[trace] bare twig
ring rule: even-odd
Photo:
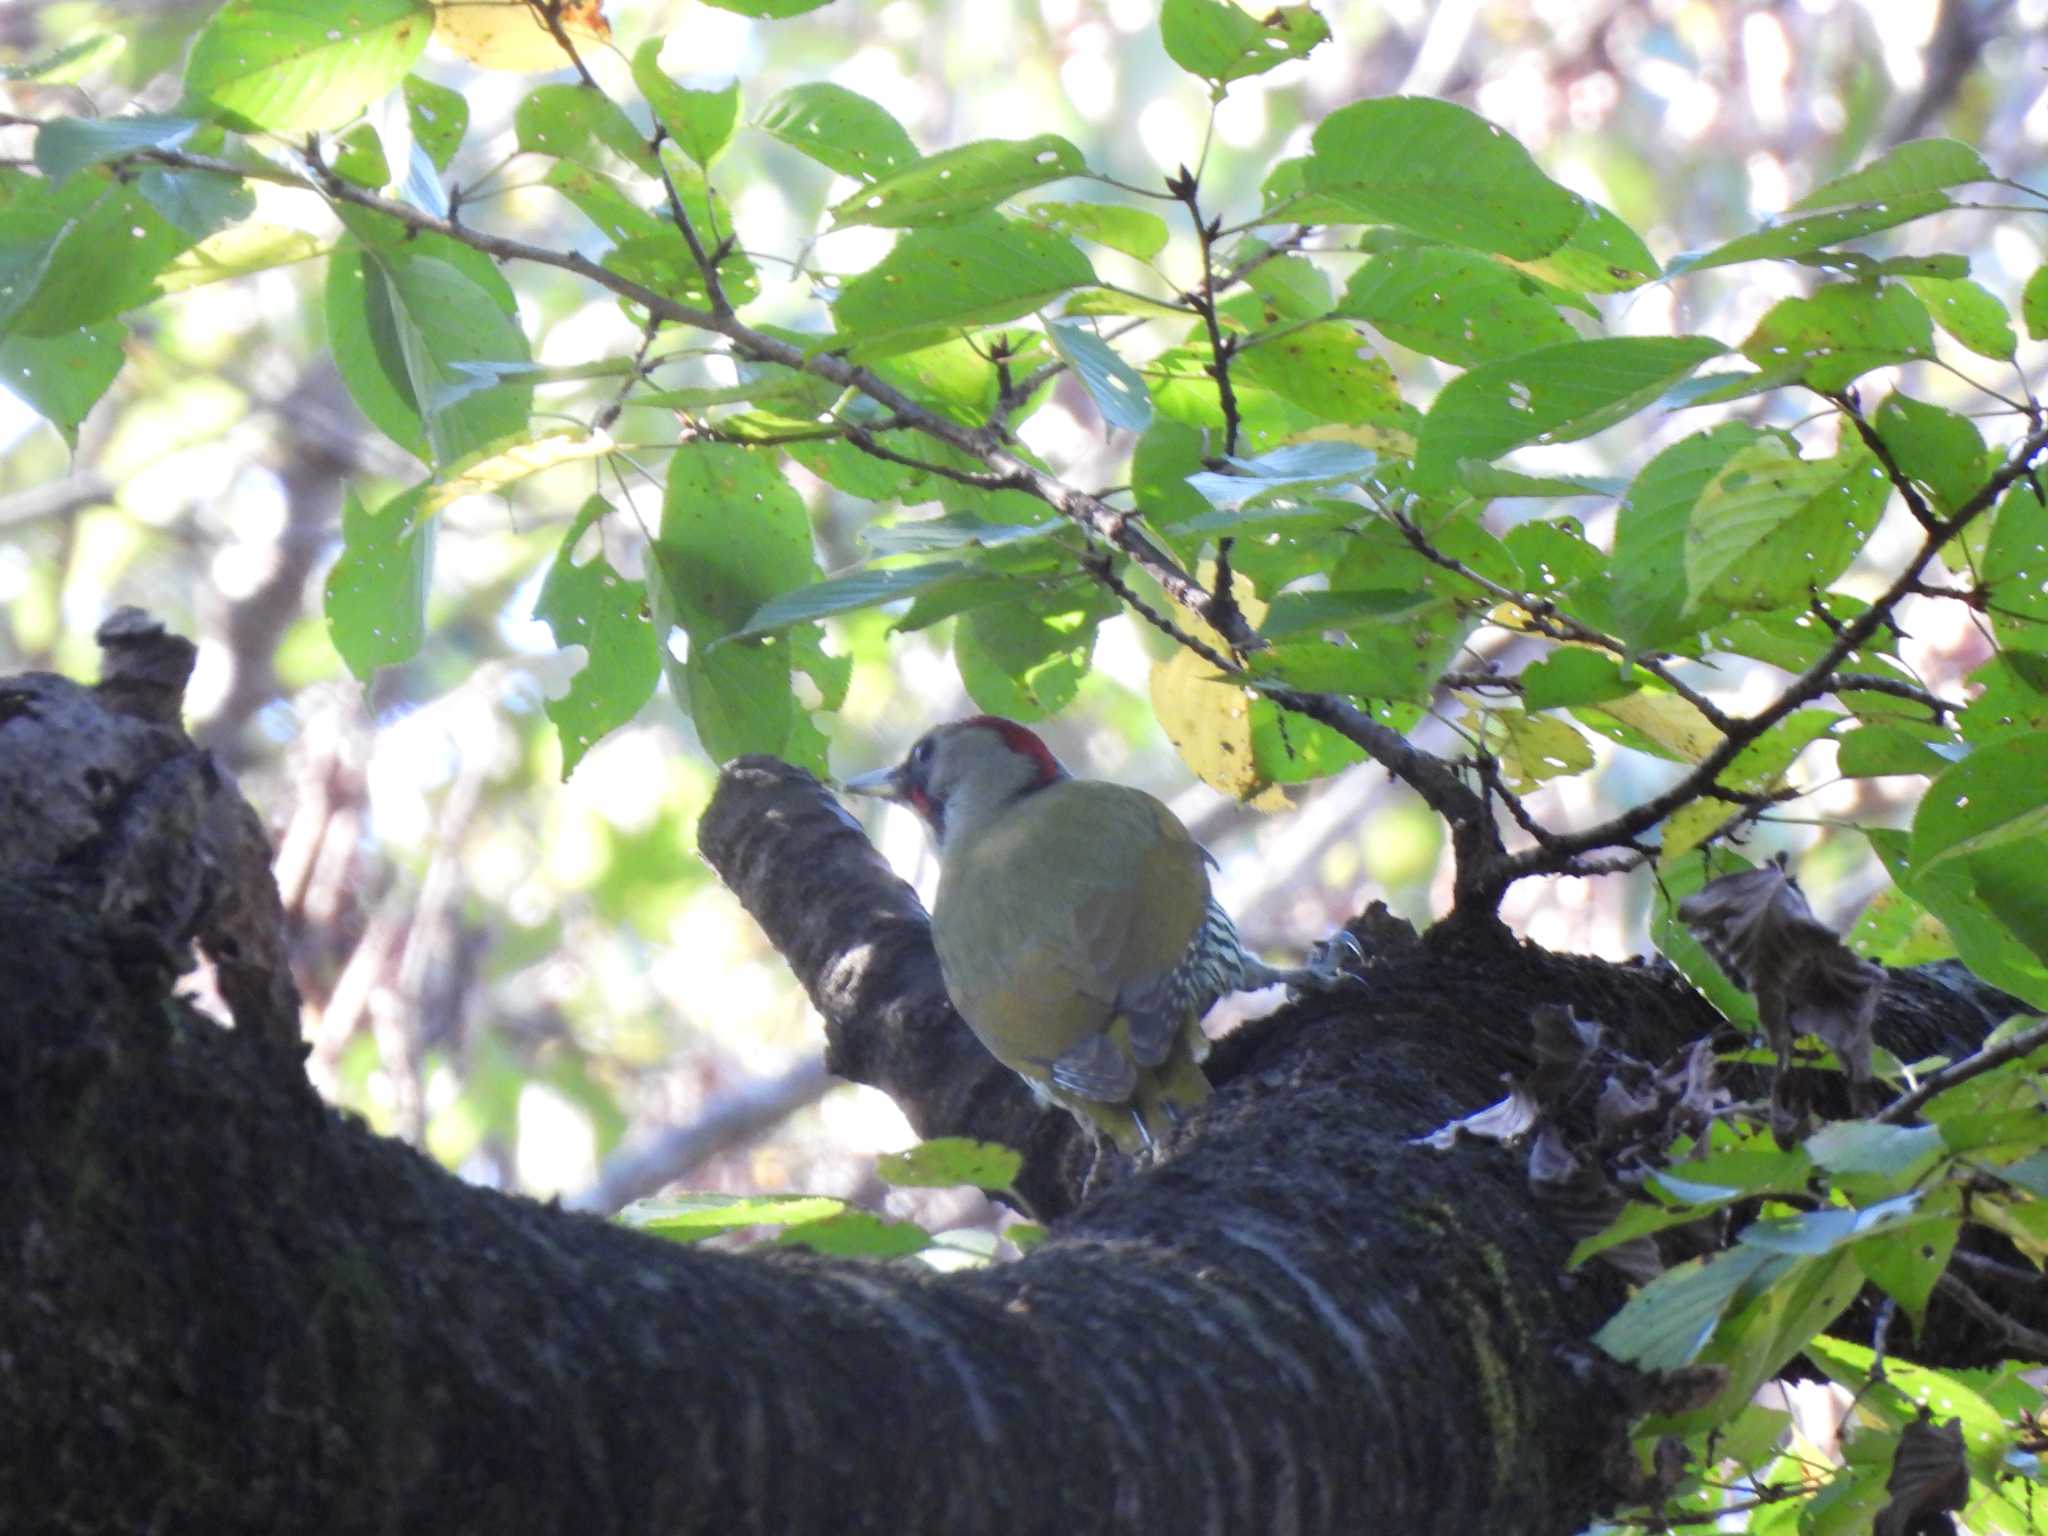
[[[2048,1019],[2020,1031],[1998,1044],[1986,1047],[1961,1060],[1928,1075],[1918,1086],[1889,1105],[1874,1118],[1881,1123],[1904,1124],[1913,1119],[1929,1101],[1944,1091],[1975,1078],[2048,1044]]]

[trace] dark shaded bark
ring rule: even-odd
[[[922,1129],[1002,1136],[1030,1148],[1032,1203],[1064,1214],[1047,1244],[1019,1263],[941,1278],[918,1267],[695,1252],[550,1207],[473,1188],[320,1104],[261,1029],[222,1031],[167,995],[178,952],[204,922],[174,903],[108,906],[105,855],[145,825],[147,783],[197,753],[171,728],[149,724],[155,766],[111,783],[31,860],[0,853],[0,1221],[0,1528],[65,1530],[1150,1532],[1577,1531],[1612,1490],[1635,1387],[1583,1342],[1620,1298],[1616,1281],[1561,1273],[1567,1242],[1531,1207],[1520,1158],[1482,1145],[1435,1153],[1409,1139],[1499,1094],[1498,1074],[1526,1064],[1529,1008],[1563,1001],[1655,1056],[1712,1025],[1712,1015],[1664,971],[1551,956],[1486,926],[1379,944],[1363,988],[1291,1007],[1218,1048],[1218,1096],[1153,1170],[1104,1168],[1080,1201],[1088,1149],[985,1062],[946,1004],[915,903],[815,782],[759,761],[730,769],[702,829],[706,847],[827,1012],[834,1065],[893,1091]],[[0,783],[20,787],[51,754],[53,678],[0,706]],[[1981,1034],[1986,1016],[1930,982],[1930,1030]],[[155,824],[186,836],[163,869],[215,858],[201,818]],[[129,752],[132,721],[92,727]]]

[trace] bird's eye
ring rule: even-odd
[[[932,756],[933,744],[930,737],[922,740],[912,749],[910,761],[914,764],[920,766],[927,764]]]

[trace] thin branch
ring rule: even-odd
[[[1878,674],[1842,673],[1835,678],[1835,692],[1848,691],[1877,693],[1899,698],[1921,705],[1938,718],[1945,718],[1958,712],[1963,706],[1944,700],[1925,688],[1906,680]]]
[[[1909,512],[1925,531],[1933,531],[1941,521],[1915,483],[1901,468],[1888,445],[1864,415],[1855,400],[1846,393],[1824,394],[1851,423],[1866,447],[1879,462],[1892,484],[1899,492]]]
[[[1511,603],[1529,616],[1536,629],[1547,638],[1588,645],[1631,660],[1633,665],[1652,677],[1697,710],[1718,731],[1727,732],[1730,719],[1711,699],[1690,686],[1653,657],[1638,654],[1632,657],[1622,642],[1574,619],[1547,600],[1537,599],[1487,578],[1473,568],[1436,548],[1417,524],[1402,511],[1387,509],[1390,517],[1414,549],[1426,559],[1476,585],[1500,601]]]
[[[1930,1100],[1948,1089],[1973,1079],[2048,1044],[2048,1019],[2020,1032],[1997,1044],[1986,1047],[1961,1060],[1930,1074],[1914,1089],[1889,1105],[1874,1118],[1880,1123],[1904,1124],[1913,1119]]]
[[[1944,545],[1995,504],[2007,488],[2032,472],[2048,445],[2048,423],[2033,429],[2016,447],[2010,458],[1950,517],[1925,534],[1921,547],[1889,587],[1862,613],[1844,624],[1826,651],[1785,687],[1776,700],[1752,716],[1733,720],[1721,743],[1669,789],[1607,820],[1561,837],[1554,848],[1531,850],[1511,857],[1503,874],[1508,881],[1555,871],[1558,854],[1584,853],[1630,841],[1681,806],[1699,797],[1744,748],[1802,705],[1837,686],[1837,668],[1885,624],[1898,603],[1911,591]]]
[[[1184,165],[1167,183],[1168,191],[1185,205],[1194,225],[1200,245],[1202,275],[1199,289],[1184,295],[1202,317],[1211,349],[1211,361],[1205,370],[1216,384],[1224,428],[1223,455],[1228,458],[1236,453],[1241,426],[1239,406],[1230,372],[1230,361],[1236,347],[1236,338],[1223,335],[1217,310],[1217,278],[1214,265],[1214,248],[1221,229],[1220,220],[1204,220],[1199,204],[1198,173],[1190,173]]]
[[[2037,1359],[2048,1358],[2048,1334],[2030,1327],[1996,1308],[1953,1272],[1942,1275],[1936,1283],[1937,1293],[1958,1304],[1982,1324],[2002,1335],[2008,1345]]]

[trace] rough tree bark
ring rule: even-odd
[[[163,709],[179,641],[126,633],[157,668],[141,690],[28,675],[0,689],[0,1436],[0,1530],[840,1532],[1576,1532],[1613,1492],[1636,1385],[1584,1342],[1621,1297],[1613,1277],[1562,1273],[1567,1246],[1528,1199],[1522,1158],[1486,1145],[1434,1152],[1409,1139],[1498,1096],[1500,1074],[1527,1064],[1530,1007],[1564,1002],[1655,1059],[1712,1026],[1712,1015],[1664,971],[1548,955],[1486,923],[1440,928],[1417,943],[1373,928],[1365,983],[1240,1030],[1212,1059],[1220,1093],[1151,1170],[1095,1169],[1069,1121],[1038,1112],[950,1014],[916,902],[814,780],[759,759],[729,769],[701,831],[705,853],[756,914],[826,1014],[834,1069],[891,1091],[922,1130],[1005,1139],[1030,1154],[1023,1194],[1054,1232],[1021,1263],[940,1277],[915,1266],[695,1252],[560,1209],[473,1188],[317,1101],[279,1025],[289,999],[239,796]],[[1966,991],[1902,977],[1882,1029],[1896,1043],[1979,1036],[1999,1016]],[[171,995],[192,941],[243,972],[231,1033]]]

